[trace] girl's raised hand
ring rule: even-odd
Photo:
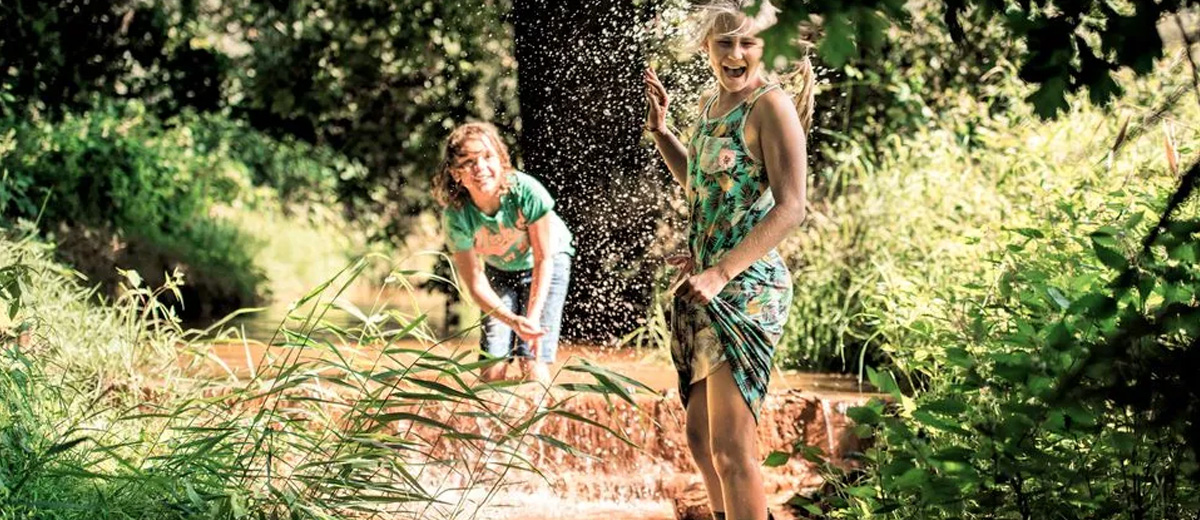
[[[665,118],[669,104],[669,98],[666,91],[653,69],[647,68],[644,73],[645,90],[649,109],[646,122],[646,129],[655,133],[660,133],[666,130]]]

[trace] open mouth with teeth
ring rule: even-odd
[[[739,78],[743,76],[746,71],[746,67],[739,67],[735,68],[725,66],[727,67],[723,67],[724,72],[728,77],[735,78]]]

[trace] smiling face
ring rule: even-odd
[[[458,149],[449,169],[455,180],[462,184],[476,201],[498,198],[503,187],[503,179],[507,173],[496,147],[485,136],[481,135],[464,141]]]
[[[744,15],[736,14],[722,14],[715,21],[706,39],[705,47],[714,75],[723,89],[730,92],[736,92],[755,87],[762,73],[763,40],[757,37],[757,33]]]

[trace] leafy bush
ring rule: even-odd
[[[1114,216],[1113,208],[1062,205],[1047,213],[1048,225],[1017,230],[992,260],[1005,268],[997,285],[965,313],[973,327],[948,335],[938,361],[926,364],[939,375],[929,390],[914,399],[901,394],[890,374],[873,374],[872,380],[901,404],[893,415],[878,404],[850,411],[852,417],[879,438],[877,447],[867,452],[867,472],[827,503],[841,510],[837,517],[865,517],[864,511],[889,512],[907,518],[1189,518],[1200,512],[1196,494],[1200,487],[1200,400],[1191,372],[1200,360],[1200,271],[1195,260],[1200,252],[1200,212],[1193,201],[1160,226],[1149,216],[1163,211],[1163,198],[1142,194],[1123,205],[1127,216]],[[1200,177],[1200,165],[1189,176]]]
[[[223,158],[197,150],[189,127],[165,128],[137,102],[108,105],[81,115],[67,114],[58,122],[8,119],[5,123],[7,152],[0,160],[7,181],[0,190],[0,212],[9,218],[40,220],[44,229],[63,233],[67,254],[71,246],[84,241],[65,240],[67,235],[93,236],[89,229],[135,245],[126,260],[153,279],[179,262],[189,266],[197,286],[215,292],[206,299],[240,304],[256,301],[264,279],[252,262],[254,246],[231,224],[210,216],[212,201],[236,197],[225,180],[238,174]],[[103,246],[93,242],[74,257],[77,267],[87,269],[101,281],[115,282],[111,264],[105,265],[91,250]],[[152,257],[166,257],[164,265],[153,265]],[[118,254],[110,248],[107,255]]]
[[[843,195],[827,200],[818,199],[805,232],[782,247],[794,267],[796,289],[790,330],[781,348],[786,365],[864,373],[864,365],[894,366],[918,380],[936,373],[925,364],[941,351],[949,333],[973,327],[964,310],[968,303],[980,297],[997,275],[991,260],[1005,229],[1038,228],[1048,216],[1042,212],[1063,204],[1089,207],[1112,202],[1103,198],[1120,189],[1128,196],[1164,197],[1172,178],[1163,174],[1162,144],[1147,137],[1128,144],[1116,159],[1104,159],[1121,131],[1123,121],[1094,108],[1080,108],[1067,120],[1042,125],[1032,113],[1016,105],[1007,113],[991,115],[982,125],[964,124],[980,116],[970,113],[987,104],[962,95],[956,102],[962,109],[943,112],[937,126],[912,132],[903,145],[884,150],[880,159],[853,141],[844,143],[836,175],[847,180]],[[1121,101],[1129,105],[1127,137],[1160,130],[1159,107],[1176,102],[1182,64],[1177,60],[1156,77],[1136,84]],[[1009,75],[997,74],[991,79],[1004,88],[1021,91]],[[1186,119],[1192,108],[1177,106],[1166,116]],[[1196,147],[1183,133],[1175,138],[1180,151]],[[1109,129],[1102,139],[1097,139],[1097,129]]]
[[[971,37],[973,45],[962,45],[951,40],[941,9],[929,2],[915,1],[905,3],[909,18],[904,26],[889,26],[880,39],[878,49],[848,56],[843,64],[826,65],[823,54],[816,55],[818,70],[824,70],[816,97],[815,123],[810,145],[813,161],[814,185],[822,197],[836,196],[851,179],[843,165],[857,155],[873,162],[880,162],[887,148],[902,146],[910,135],[935,128],[956,133],[966,147],[974,146],[979,133],[995,128],[995,119],[1020,101],[1021,91],[1015,87],[1016,63],[1020,49],[982,11],[973,10],[959,21]],[[822,35],[818,42],[825,45],[832,40]]]
[[[316,146],[289,136],[276,139],[252,128],[244,122],[213,114],[199,115],[185,113],[172,123],[191,129],[198,152],[228,159],[247,170],[245,177],[255,186],[271,188],[284,206],[313,205],[332,206],[336,204],[340,183],[362,178],[366,173],[362,166],[327,147]],[[230,189],[231,199],[219,201],[229,204],[236,202],[252,202],[253,198]]]
[[[432,206],[428,183],[439,159],[438,145],[453,125],[472,119],[489,120],[513,136],[517,127],[516,63],[512,56],[512,29],[502,20],[509,1],[452,2],[319,0],[293,3],[238,1],[222,3],[203,17],[215,28],[213,38],[236,42],[246,51],[230,59],[236,64],[228,91],[234,116],[273,136],[287,136],[347,155],[365,168],[338,179],[338,196],[356,218],[379,219],[378,226],[395,238],[407,230],[411,219]]]
[[[0,170],[5,172],[0,191],[0,213],[8,218],[40,219],[42,228],[57,235],[61,254],[90,276],[114,289],[120,281],[112,266],[137,269],[154,285],[165,281],[160,274],[180,266],[187,271],[189,283],[182,289],[189,316],[200,317],[227,312],[253,303],[266,293],[266,274],[254,258],[263,244],[234,220],[238,212],[299,210],[317,214],[335,203],[338,181],[363,174],[361,166],[330,150],[287,138],[277,140],[220,115],[185,113],[163,122],[137,102],[109,103],[84,114],[65,114],[57,121],[9,118],[0,123]]]
[[[1029,113],[1013,120],[1012,133],[987,136],[973,153],[956,161],[936,160],[953,142],[921,139],[911,144],[916,162],[884,165],[880,172],[910,168],[909,183],[870,186],[895,175],[866,176],[846,198],[877,191],[887,196],[853,211],[870,214],[873,208],[896,208],[875,224],[897,222],[876,232],[889,240],[865,241],[870,261],[849,268],[848,278],[874,282],[861,300],[861,322],[837,322],[870,339],[888,370],[869,372],[872,383],[891,396],[892,407],[879,402],[850,411],[862,434],[876,436],[859,473],[826,467],[839,486],[829,497],[795,499],[799,506],[835,518],[1188,518],[1198,513],[1200,400],[1189,373],[1198,361],[1200,204],[1191,195],[1200,167],[1178,172],[1172,164],[1200,149],[1197,131],[1171,122],[1195,120],[1198,108],[1175,95],[1189,89],[1177,59],[1150,78],[1130,83],[1126,120],[1079,105],[1062,121],[1036,125]],[[936,186],[939,170],[958,167],[961,181],[945,188],[929,213],[903,192]],[[818,268],[841,272],[842,265],[824,259],[853,227],[841,216],[819,253],[807,256]],[[929,244],[955,243],[967,256]],[[990,183],[977,183],[977,171],[987,172]],[[952,224],[967,209],[976,216]],[[812,277],[810,284],[823,288],[830,284]]]

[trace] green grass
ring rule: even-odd
[[[278,363],[245,376],[193,379],[197,366],[180,366],[179,359],[205,360],[204,333],[182,330],[169,309],[158,304],[157,293],[174,290],[180,279],[158,289],[142,287],[132,272],[122,297],[107,305],[94,305],[91,291],[81,287],[75,273],[50,261],[51,248],[33,241],[2,238],[0,248],[5,303],[17,301],[0,349],[0,518],[326,518],[394,514],[401,518],[472,518],[512,472],[538,473],[527,456],[534,442],[573,452],[570,444],[537,436],[536,425],[550,417],[582,421],[620,436],[619,432],[564,410],[571,397],[547,404],[544,392],[513,384],[488,385],[476,382],[472,373],[496,360],[479,361],[473,347],[447,357],[434,347],[440,342],[424,316],[386,307],[358,309],[340,297],[380,258],[359,259],[295,301],[270,348]],[[573,391],[597,392],[632,401],[627,386],[637,383],[587,363],[567,368],[593,375],[594,385],[557,385]],[[399,290],[411,290],[413,280],[427,275],[415,270],[396,270],[387,280]],[[350,328],[329,323],[322,318],[334,305],[361,319]],[[351,356],[347,345],[372,345],[374,356]],[[17,339],[22,330],[33,333],[28,343]]]

